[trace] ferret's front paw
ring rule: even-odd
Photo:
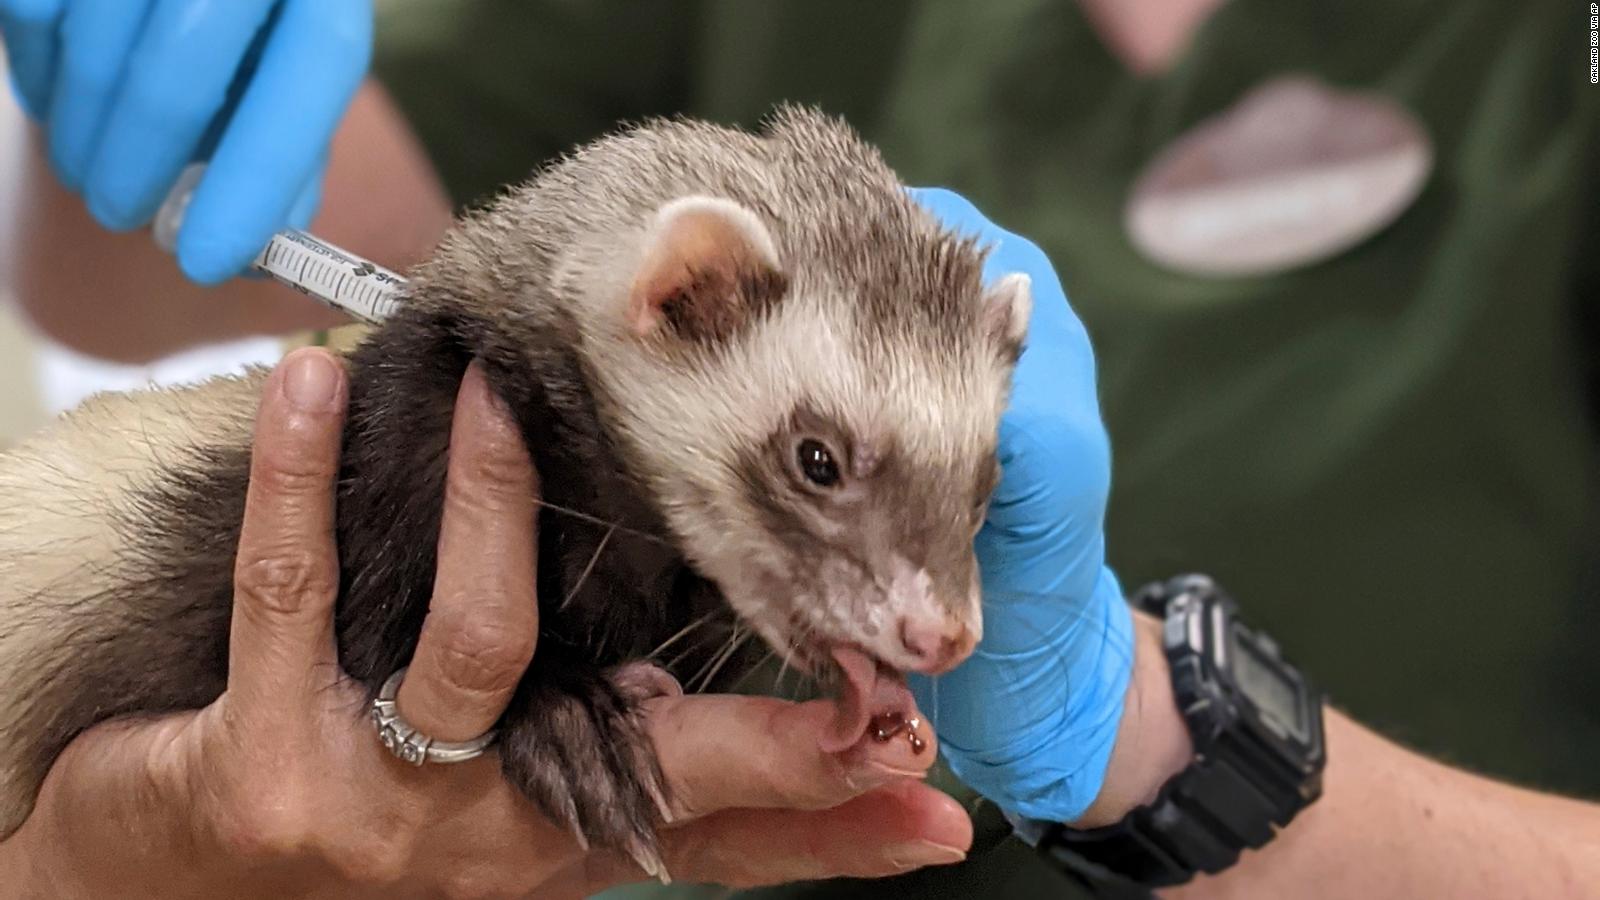
[[[566,672],[560,683],[524,689],[522,701],[507,715],[501,743],[502,765],[507,778],[542,809],[552,820],[567,827],[582,844],[626,852],[647,874],[668,881],[656,828],[670,808],[656,754],[638,711],[644,700],[682,691],[670,674],[648,664],[636,663],[581,679]]]

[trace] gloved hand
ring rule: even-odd
[[[372,0],[0,0],[0,22],[16,94],[27,113],[47,128],[50,160],[63,185],[84,195],[91,214],[108,229],[127,230],[147,224],[184,167],[216,138],[209,169],[195,192],[178,239],[177,256],[184,273],[199,283],[216,283],[236,274],[286,225],[304,226],[315,213],[331,135],[367,69],[372,43]],[[238,79],[242,62],[257,52],[260,62]]]
[[[1094,360],[1085,329],[1069,305],[1050,262],[1036,245],[991,223],[965,198],[943,189],[919,189],[913,196],[947,225],[992,247],[984,275],[989,281],[1012,272],[1025,272],[1032,279],[1033,309],[1025,350],[1015,373],[1012,400],[1000,426],[1001,479],[976,542],[984,595],[984,634],[973,656],[950,674],[909,679],[921,710],[933,719],[944,756],[958,778],[1005,809],[1033,818],[1067,823],[1078,818],[1099,794],[1117,731],[1132,670],[1132,618],[1115,575],[1105,566],[1103,520],[1109,487],[1109,445],[1098,407]]]

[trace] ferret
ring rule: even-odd
[[[341,578],[336,617],[341,668],[373,692],[411,658],[431,598],[453,401],[467,365],[476,359],[518,423],[541,480],[538,650],[499,725],[503,774],[547,815],[586,841],[659,865],[658,810],[666,789],[640,719],[638,679],[618,676],[692,626],[699,609],[722,609],[799,669],[836,676],[843,719],[827,750],[843,751],[864,737],[877,707],[911,704],[902,672],[944,673],[970,654],[982,631],[974,539],[998,476],[997,432],[1032,306],[1026,275],[982,282],[985,249],[922,210],[878,154],[843,123],[811,110],[781,108],[757,134],[688,120],[655,120],[586,145],[457,223],[410,279],[400,308],[347,357],[350,396],[336,506]],[[264,372],[189,387],[96,397],[0,460],[0,838],[24,822],[50,764],[73,736],[108,718],[204,707],[225,688],[233,566],[247,486],[252,421]]]

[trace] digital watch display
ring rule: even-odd
[[[1228,654],[1229,668],[1238,689],[1255,707],[1262,720],[1262,725],[1270,730],[1282,729],[1281,737],[1305,743],[1309,739],[1311,726],[1301,691],[1258,648],[1259,637],[1250,635],[1241,624],[1236,623],[1228,636]]]
[[[1324,762],[1322,695],[1281,653],[1275,641],[1239,620],[1237,604],[1207,576],[1187,575],[1144,587],[1130,599],[1137,608],[1163,618],[1163,650],[1171,668],[1175,696],[1196,749],[1194,763],[1164,784],[1155,801],[1130,813],[1123,821],[1103,828],[1078,831],[1057,823],[1017,822],[1019,833],[1101,897],[1147,897],[1151,888],[1182,884],[1198,872],[1215,873],[1235,863],[1242,849],[1260,847],[1320,795]]]

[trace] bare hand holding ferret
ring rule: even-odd
[[[292,353],[267,382],[258,418],[246,518],[238,555],[227,690],[203,711],[104,724],[79,737],[53,767],[31,818],[0,850],[0,881],[28,897],[581,896],[642,876],[626,857],[583,850],[571,834],[548,822],[505,781],[493,753],[460,764],[411,767],[388,755],[363,717],[365,690],[338,670],[332,620],[339,572],[333,538],[333,493],[347,390],[342,367],[321,350]],[[773,699],[668,693],[647,703],[648,725],[673,797],[672,824],[664,830],[666,867],[675,879],[745,885],[842,875],[875,876],[961,859],[972,828],[959,804],[919,781],[936,754],[913,752],[907,741],[872,742],[841,756],[819,750],[834,712],[831,700],[796,705]],[[473,366],[458,396],[434,597],[420,645],[397,701],[406,721],[442,740],[463,740],[493,727],[534,652],[538,626],[534,587],[537,482],[519,435]]]

